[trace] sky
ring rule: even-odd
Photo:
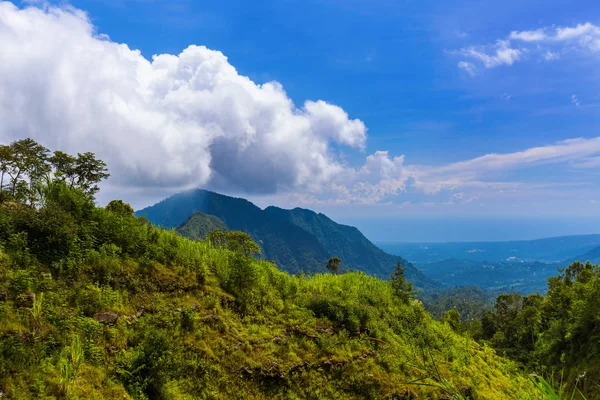
[[[285,0],[257,2],[214,0],[75,0],[71,2],[0,2],[0,143],[30,136],[49,148],[75,152],[92,151],[108,163],[112,175],[97,197],[100,205],[119,197],[140,209],[179,191],[200,187],[247,198],[262,206],[303,207],[322,212],[341,222],[355,224],[377,240],[504,240],[546,236],[550,232],[589,233],[600,220],[600,5],[593,1],[499,1]],[[447,234],[431,234],[431,219],[450,229]],[[518,221],[505,229],[497,221]]]

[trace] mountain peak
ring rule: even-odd
[[[279,267],[290,272],[325,272],[325,266],[329,257],[340,257],[344,268],[358,270],[384,278],[388,278],[398,262],[403,265],[407,278],[423,289],[440,286],[400,256],[389,255],[369,241],[357,228],[336,223],[324,214],[298,207],[291,210],[270,206],[263,210],[246,199],[232,197],[200,189],[173,195],[151,207],[138,211],[137,215],[144,215],[153,223],[169,228],[179,227],[179,231],[187,236],[197,238],[198,234],[191,234],[197,231],[203,233],[207,226],[211,226],[206,217],[201,216],[199,221],[191,221],[197,226],[193,229],[184,224],[192,214],[199,212],[217,217],[228,229],[244,231],[251,235],[256,242],[260,243],[265,257],[276,262]]]

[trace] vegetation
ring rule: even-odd
[[[302,273],[327,272],[326,266],[330,258],[338,257],[343,261],[345,269],[363,271],[387,279],[397,263],[401,263],[408,279],[421,289],[438,289],[442,286],[425,275],[411,264],[400,257],[387,254],[372,243],[356,228],[335,223],[324,215],[301,209],[287,210],[271,207],[262,210],[245,199],[234,198],[203,190],[195,190],[175,195],[153,206],[139,211],[138,215],[147,217],[152,223],[167,228],[176,228],[188,238],[196,239],[200,236],[196,228],[188,229],[187,225],[197,225],[194,221],[188,221],[189,216],[196,212],[202,212],[219,218],[229,229],[246,232],[261,246],[263,258],[274,262],[282,269],[291,273]]]
[[[329,270],[333,273],[338,274],[340,269],[341,259],[337,257],[333,257],[328,260],[326,267]]]
[[[526,262],[516,261],[512,262],[506,261],[489,262],[485,261],[475,261],[463,259],[448,259],[442,261],[418,265],[427,275],[451,287],[470,286],[476,286],[484,290],[492,292],[510,292],[514,291],[527,294],[546,291],[547,279],[557,274],[559,263],[550,264],[536,261]]]
[[[179,234],[193,240],[200,240],[208,238],[209,233],[218,230],[223,231],[227,231],[228,229],[224,222],[216,216],[206,214],[199,212],[191,214],[187,221],[178,227],[176,230]]]
[[[532,378],[538,388],[551,389],[556,397],[548,396],[543,398],[600,398],[600,322],[598,315],[600,292],[600,266],[588,262],[584,264],[578,261],[548,280],[548,290],[545,295],[537,294],[524,295],[515,292],[499,294],[492,309],[481,308],[483,296],[479,301],[472,290],[463,294],[464,289],[443,294],[429,304],[430,309],[457,332],[467,334],[482,344],[491,346],[500,354],[517,362],[525,373],[536,374]],[[472,316],[481,315],[479,319],[461,318],[458,308]]]
[[[492,310],[496,297],[493,292],[483,290],[476,286],[465,286],[447,289],[439,292],[430,292],[420,293],[420,298],[424,303],[427,311],[433,314],[436,318],[440,318],[449,310],[456,310],[460,315],[463,322],[477,321],[481,319],[486,311]]]
[[[116,200],[103,209],[93,204],[93,187],[99,178],[63,179],[55,167],[38,186],[39,197],[12,196],[12,179],[4,183],[11,191],[10,198],[0,201],[0,391],[6,399],[54,398],[93,399],[232,399],[408,399],[412,398],[537,399],[532,383],[516,369],[516,363],[496,355],[492,349],[455,332],[450,323],[435,321],[413,296],[400,268],[392,283],[359,272],[290,276],[269,262],[253,257],[256,248],[241,234],[219,234],[206,241],[191,241],[134,216],[127,204]],[[31,174],[24,182],[31,186]]]

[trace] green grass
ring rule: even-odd
[[[534,387],[514,363],[454,331],[449,324],[434,320],[419,301],[400,299],[389,282],[358,272],[340,274],[290,275],[279,270],[274,264],[213,246],[207,242],[186,240],[172,231],[158,229],[133,216],[93,207],[64,210],[68,199],[41,210],[0,205],[0,290],[5,296],[0,305],[0,389],[6,399],[101,399],[105,398],[162,399],[400,399],[405,398],[536,399]],[[115,322],[98,322],[97,313],[117,314]],[[35,294],[32,305],[27,300],[29,292]]]

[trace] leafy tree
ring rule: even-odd
[[[239,253],[247,257],[250,257],[261,254],[261,247],[253,240],[249,234],[241,231],[226,231],[216,230],[209,233],[207,239],[214,247],[224,247],[236,253]]]
[[[13,159],[13,154],[9,145],[0,145],[0,194],[4,192],[5,175],[7,175],[11,164]],[[0,202],[2,199],[0,197]]]
[[[74,171],[75,175],[71,182],[71,187],[76,187],[80,189],[85,193],[91,197],[95,195],[99,189],[97,185],[102,180],[107,179],[110,175],[108,172],[106,164],[101,160],[97,159],[94,154],[90,152],[87,152],[82,154],[78,154],[74,164]]]
[[[61,151],[56,151],[50,156],[50,151],[40,144],[28,138],[15,141],[8,145],[0,145],[0,201],[11,200],[36,206],[40,206],[44,201],[44,186],[53,181],[58,182],[66,182],[70,188],[81,190],[88,198],[93,199],[98,189],[97,183],[109,177],[105,162],[97,159],[93,153],[87,152],[74,157]]]
[[[49,160],[55,171],[55,179],[67,182],[72,188],[76,177],[75,165],[76,163],[76,158],[64,152],[58,150],[53,153]]]
[[[341,262],[341,259],[337,257],[331,257],[333,258],[329,258],[326,268],[331,271],[335,274],[338,274]]]
[[[390,283],[395,294],[401,301],[407,304],[415,297],[415,291],[412,283],[407,281],[404,275],[404,269],[398,261],[395,271],[391,275],[390,279]]]
[[[460,314],[457,310],[453,309],[449,310],[445,313],[444,314],[442,318],[442,322],[449,324],[449,325],[455,332],[459,332],[462,330],[461,327],[461,318]]]
[[[108,211],[121,215],[125,215],[130,216],[134,214],[134,209],[129,205],[131,204],[125,203],[121,200],[111,200],[105,209]]]
[[[33,140],[28,138],[10,143],[7,150],[5,146],[2,151],[3,164],[3,168],[10,177],[10,185],[9,192],[12,199],[19,201],[29,201],[32,205],[36,200],[36,190],[38,184],[44,176],[50,172],[50,167],[48,163],[48,156],[49,150],[44,147]]]

